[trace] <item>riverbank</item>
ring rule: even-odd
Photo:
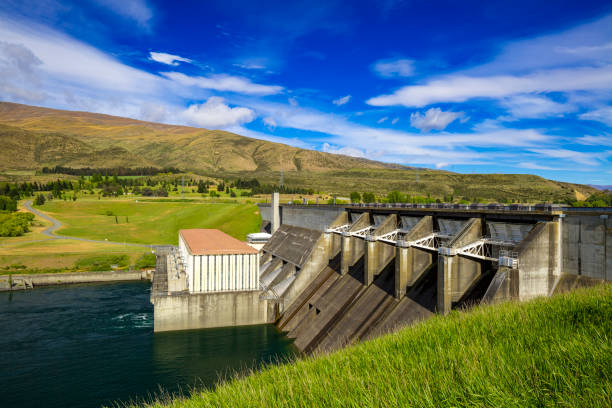
[[[54,285],[77,284],[85,283],[108,282],[136,281],[141,280],[152,280],[152,270],[136,270],[134,271],[115,271],[62,273],[20,274],[4,275],[0,276],[0,291],[22,290]]]

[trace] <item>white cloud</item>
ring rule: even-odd
[[[589,91],[612,90],[612,65],[594,68],[559,69],[539,72],[522,76],[503,75],[499,76],[479,77],[460,75],[451,75],[431,80],[423,85],[413,85],[403,87],[391,94],[378,96],[370,99],[365,102],[373,106],[387,106],[400,105],[408,107],[423,107],[433,103],[452,102],[463,102],[475,98],[501,98],[513,95],[540,92]]]
[[[321,151],[334,154],[338,154],[360,158],[365,158],[366,154],[362,150],[352,147],[347,146],[341,147],[337,146],[333,146],[328,143],[323,143]]]
[[[225,104],[224,98],[213,96],[208,99],[204,104],[194,104],[188,107],[181,115],[190,123],[207,128],[225,128],[250,122],[255,119],[256,115],[252,110],[244,107],[236,107],[232,108]]]
[[[606,107],[600,108],[580,115],[579,118],[585,120],[591,120],[600,122],[605,124],[608,126],[612,127],[612,106],[608,106]]]
[[[141,26],[148,27],[153,16],[153,12],[151,8],[147,3],[146,0],[93,0],[100,5],[109,9],[117,14],[135,21]]]
[[[150,59],[157,62],[162,63],[167,65],[178,66],[180,62],[192,63],[191,59],[186,58],[171,54],[160,52],[150,52]]]
[[[351,98],[351,95],[347,95],[345,96],[340,98],[332,101],[334,105],[341,106],[345,104],[348,103]]]
[[[443,130],[452,122],[462,115],[460,113],[448,111],[443,111],[439,108],[431,108],[423,114],[419,112],[412,113],[410,117],[410,122],[411,126],[426,132],[434,129],[437,130]]]
[[[393,60],[382,60],[378,61],[374,64],[372,68],[379,76],[384,77],[398,77],[396,76],[405,77],[412,76],[414,73],[414,61],[407,59],[397,59]]]
[[[296,98],[294,97],[289,97],[288,100],[289,104],[294,107],[297,107],[299,104]]]
[[[391,121],[391,124],[394,125],[399,121],[399,118],[397,117],[395,118]]]
[[[65,106],[67,94],[79,95],[79,100],[93,100],[96,107],[106,103],[126,105],[131,104],[139,109],[144,99],[156,94],[162,94],[167,81],[155,75],[127,66],[116,59],[90,46],[58,32],[33,23],[6,18],[0,15],[0,35],[5,45],[2,52],[5,70],[10,60],[14,69],[20,70],[3,76],[2,82],[6,85],[19,90],[23,93],[32,93],[40,96],[42,102],[48,103],[53,102],[55,107]],[[14,96],[12,100],[16,102],[31,102],[29,98]],[[34,80],[23,81],[23,74]],[[12,96],[7,93],[3,93],[4,98]],[[85,106],[68,106],[73,109]],[[122,115],[128,114],[126,109]]]
[[[556,102],[544,96],[536,95],[515,95],[502,100],[501,105],[508,109],[512,116],[516,118],[540,118],[552,116],[559,116],[565,113],[570,112],[575,110],[575,107],[570,104],[564,104]]]
[[[205,77],[201,76],[197,77],[188,76],[184,74],[176,72],[163,72],[162,75],[184,86],[192,86],[219,91],[226,91],[254,95],[268,95],[280,93],[283,88],[279,86],[257,84],[252,82],[248,78],[232,76],[224,74],[218,74]]]
[[[383,123],[387,120],[388,120],[388,117],[387,116],[380,118],[377,122],[378,124],[382,124]]]

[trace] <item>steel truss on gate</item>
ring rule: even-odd
[[[351,236],[355,236],[359,237],[364,238],[373,230],[376,228],[373,226],[369,226],[359,230],[351,232],[350,233]]]
[[[503,265],[518,268],[518,257],[517,253],[501,250],[499,257],[493,257],[493,247],[495,246],[505,248],[513,248],[517,243],[513,241],[505,241],[485,236],[469,244],[459,248],[439,248],[439,254],[451,256],[454,255],[461,255],[466,257],[495,262],[499,263]],[[508,254],[502,257],[502,253]]]
[[[332,233],[341,234],[348,231],[350,229],[351,225],[352,224],[345,224],[343,225],[331,228],[326,229],[325,232],[328,233]]]
[[[446,240],[452,238],[452,236],[441,232],[434,232],[426,236],[413,241],[406,241],[406,244],[412,247],[428,250],[436,251],[440,248],[442,240]]]

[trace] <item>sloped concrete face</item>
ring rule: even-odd
[[[554,276],[558,266],[559,259],[558,248],[559,230],[557,222],[541,222],[536,225],[522,242],[515,249],[519,257],[519,299],[523,301],[539,296],[548,296],[554,282]]]

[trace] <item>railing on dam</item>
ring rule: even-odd
[[[340,208],[363,209],[371,208],[402,209],[429,209],[472,210],[520,211],[535,212],[550,212],[554,211],[573,212],[612,212],[612,207],[572,207],[568,205],[560,204],[507,204],[495,203],[483,204],[479,203],[465,204],[437,203],[422,204],[410,203],[364,203],[342,204],[304,204],[284,203],[280,206],[318,208]],[[272,204],[266,203],[257,204],[262,207],[268,207]]]

